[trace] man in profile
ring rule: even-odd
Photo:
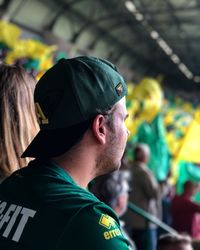
[[[8,250],[22,249],[27,250],[43,250],[90,249],[100,250],[129,249],[129,244],[121,232],[118,218],[111,208],[101,202],[86,189],[89,182],[97,176],[119,169],[126,144],[128,133],[125,123],[127,115],[125,103],[125,96],[127,92],[127,88],[123,78],[112,64],[105,60],[84,56],[70,59],[62,59],[44,74],[36,86],[34,97],[38,119],[40,123],[40,131],[26,150],[22,156],[37,158],[25,168],[16,172],[2,183],[0,187],[0,248]],[[112,235],[108,240],[107,235]]]

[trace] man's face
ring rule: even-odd
[[[111,126],[107,125],[108,132],[107,141],[106,145],[100,160],[101,166],[101,171],[104,173],[108,173],[116,170],[120,168],[121,164],[121,160],[125,149],[128,136],[129,132],[126,127],[125,125],[125,121],[128,115],[127,112],[125,102],[125,98],[122,98],[115,106],[115,108],[112,119],[112,124]]]

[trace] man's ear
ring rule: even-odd
[[[106,137],[107,131],[106,120],[104,116],[100,114],[96,116],[93,121],[92,126],[92,130],[95,137],[98,141],[99,143],[104,144],[106,143]]]

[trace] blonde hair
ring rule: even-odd
[[[20,158],[20,156],[26,148],[38,131],[39,129],[36,118],[33,98],[33,94],[36,83],[34,79],[22,68],[18,66],[13,66],[2,64],[0,64],[0,133],[0,178],[4,178],[11,174],[15,170],[24,166],[28,163],[30,159],[24,159]]]

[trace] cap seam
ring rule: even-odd
[[[72,90],[78,104],[78,108],[82,116],[82,118],[86,119],[85,118],[84,114],[83,116],[83,111],[81,110],[80,105],[81,104],[80,99],[77,94],[75,90],[74,84],[71,84]],[[67,62],[68,66],[69,67],[71,72],[72,72],[72,68],[70,64]]]

